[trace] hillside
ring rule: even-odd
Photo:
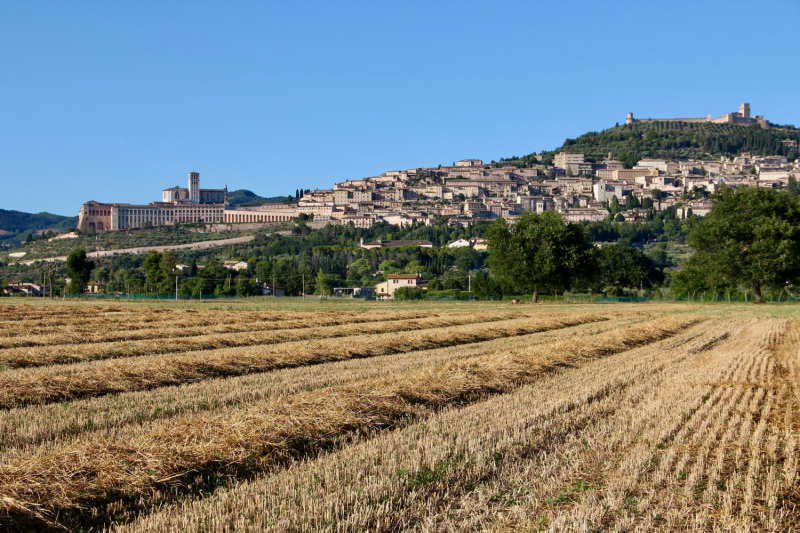
[[[279,203],[284,201],[288,198],[286,196],[270,197],[262,197],[257,195],[251,191],[243,189],[228,192],[229,200],[230,205],[253,205],[267,203]]]
[[[746,152],[764,156],[781,155],[793,158],[797,154],[780,143],[788,138],[800,142],[800,130],[789,130],[763,129],[757,126],[740,126],[728,124],[672,122],[653,122],[618,125],[600,132],[588,132],[574,139],[567,139],[561,147],[544,155],[551,155],[558,152],[585,153],[587,161],[600,161],[610,153],[621,160],[647,158],[664,158],[673,160],[715,158],[722,155],[733,156]],[[504,161],[533,162],[533,154],[520,158],[512,158]],[[635,157],[624,157],[629,154]]]
[[[5,239],[11,239],[16,235],[25,234],[32,231],[50,229],[65,229],[76,226],[78,221],[78,216],[70,217],[43,212],[34,214],[10,210],[6,210],[0,209],[0,240]]]
[[[101,232],[94,235],[83,235],[76,238],[48,240],[44,239],[11,248],[10,252],[26,252],[23,261],[63,256],[75,249],[81,248],[91,253],[96,250],[110,250],[157,246],[170,246],[240,237],[256,233],[252,230],[248,231],[236,229],[219,232],[206,231],[205,228],[162,226],[147,228],[136,228],[123,231]],[[5,253],[0,252],[0,262],[8,262],[11,258]]]

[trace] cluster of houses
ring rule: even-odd
[[[48,292],[46,288],[43,284],[29,282],[25,282],[18,280],[11,280],[6,286],[2,287],[2,293],[4,296],[19,297],[41,297],[47,295]]]
[[[523,168],[510,163],[489,165],[474,159],[459,161],[452,166],[387,172],[380,175],[335,184],[333,189],[309,191],[293,208],[294,215],[313,215],[312,227],[352,223],[363,228],[382,223],[404,225],[418,222],[430,224],[440,217],[446,218],[453,224],[466,225],[469,221],[502,217],[512,219],[527,209],[538,212],[553,210],[561,212],[568,221],[597,221],[607,219],[610,213],[607,206],[615,198],[623,207],[632,194],[642,205],[647,197],[653,199],[653,208],[659,211],[676,206],[678,217],[686,217],[690,212],[703,216],[711,210],[710,202],[702,199],[688,200],[682,198],[684,193],[700,191],[715,192],[721,185],[759,187],[787,186],[790,177],[800,174],[800,162],[791,163],[783,156],[760,157],[746,153],[734,158],[723,157],[715,161],[671,161],[659,159],[645,159],[629,170],[611,156],[598,163],[585,162],[583,154],[558,153],[552,166],[535,165]],[[620,213],[626,222],[644,219],[645,210],[631,209]],[[795,150],[797,141],[785,141]],[[365,247],[378,246],[374,243],[364,243]]]

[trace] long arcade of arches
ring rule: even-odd
[[[225,223],[248,223],[267,222],[290,221],[294,219],[294,217],[287,215],[272,215],[253,213],[242,214],[236,213],[225,213]]]

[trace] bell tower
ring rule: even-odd
[[[199,183],[199,173],[195,172],[191,172],[189,175],[189,199],[192,204],[200,204]]]

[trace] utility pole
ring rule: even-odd
[[[273,299],[276,295],[275,296],[276,291],[276,287],[275,282],[276,278],[277,277],[273,276],[273,284],[272,291]]]
[[[178,299],[178,277],[176,274],[176,302]]]
[[[468,274],[468,292],[471,292],[471,274]]]
[[[304,277],[304,273],[302,276],[302,281],[303,303],[305,300],[305,288]]]

